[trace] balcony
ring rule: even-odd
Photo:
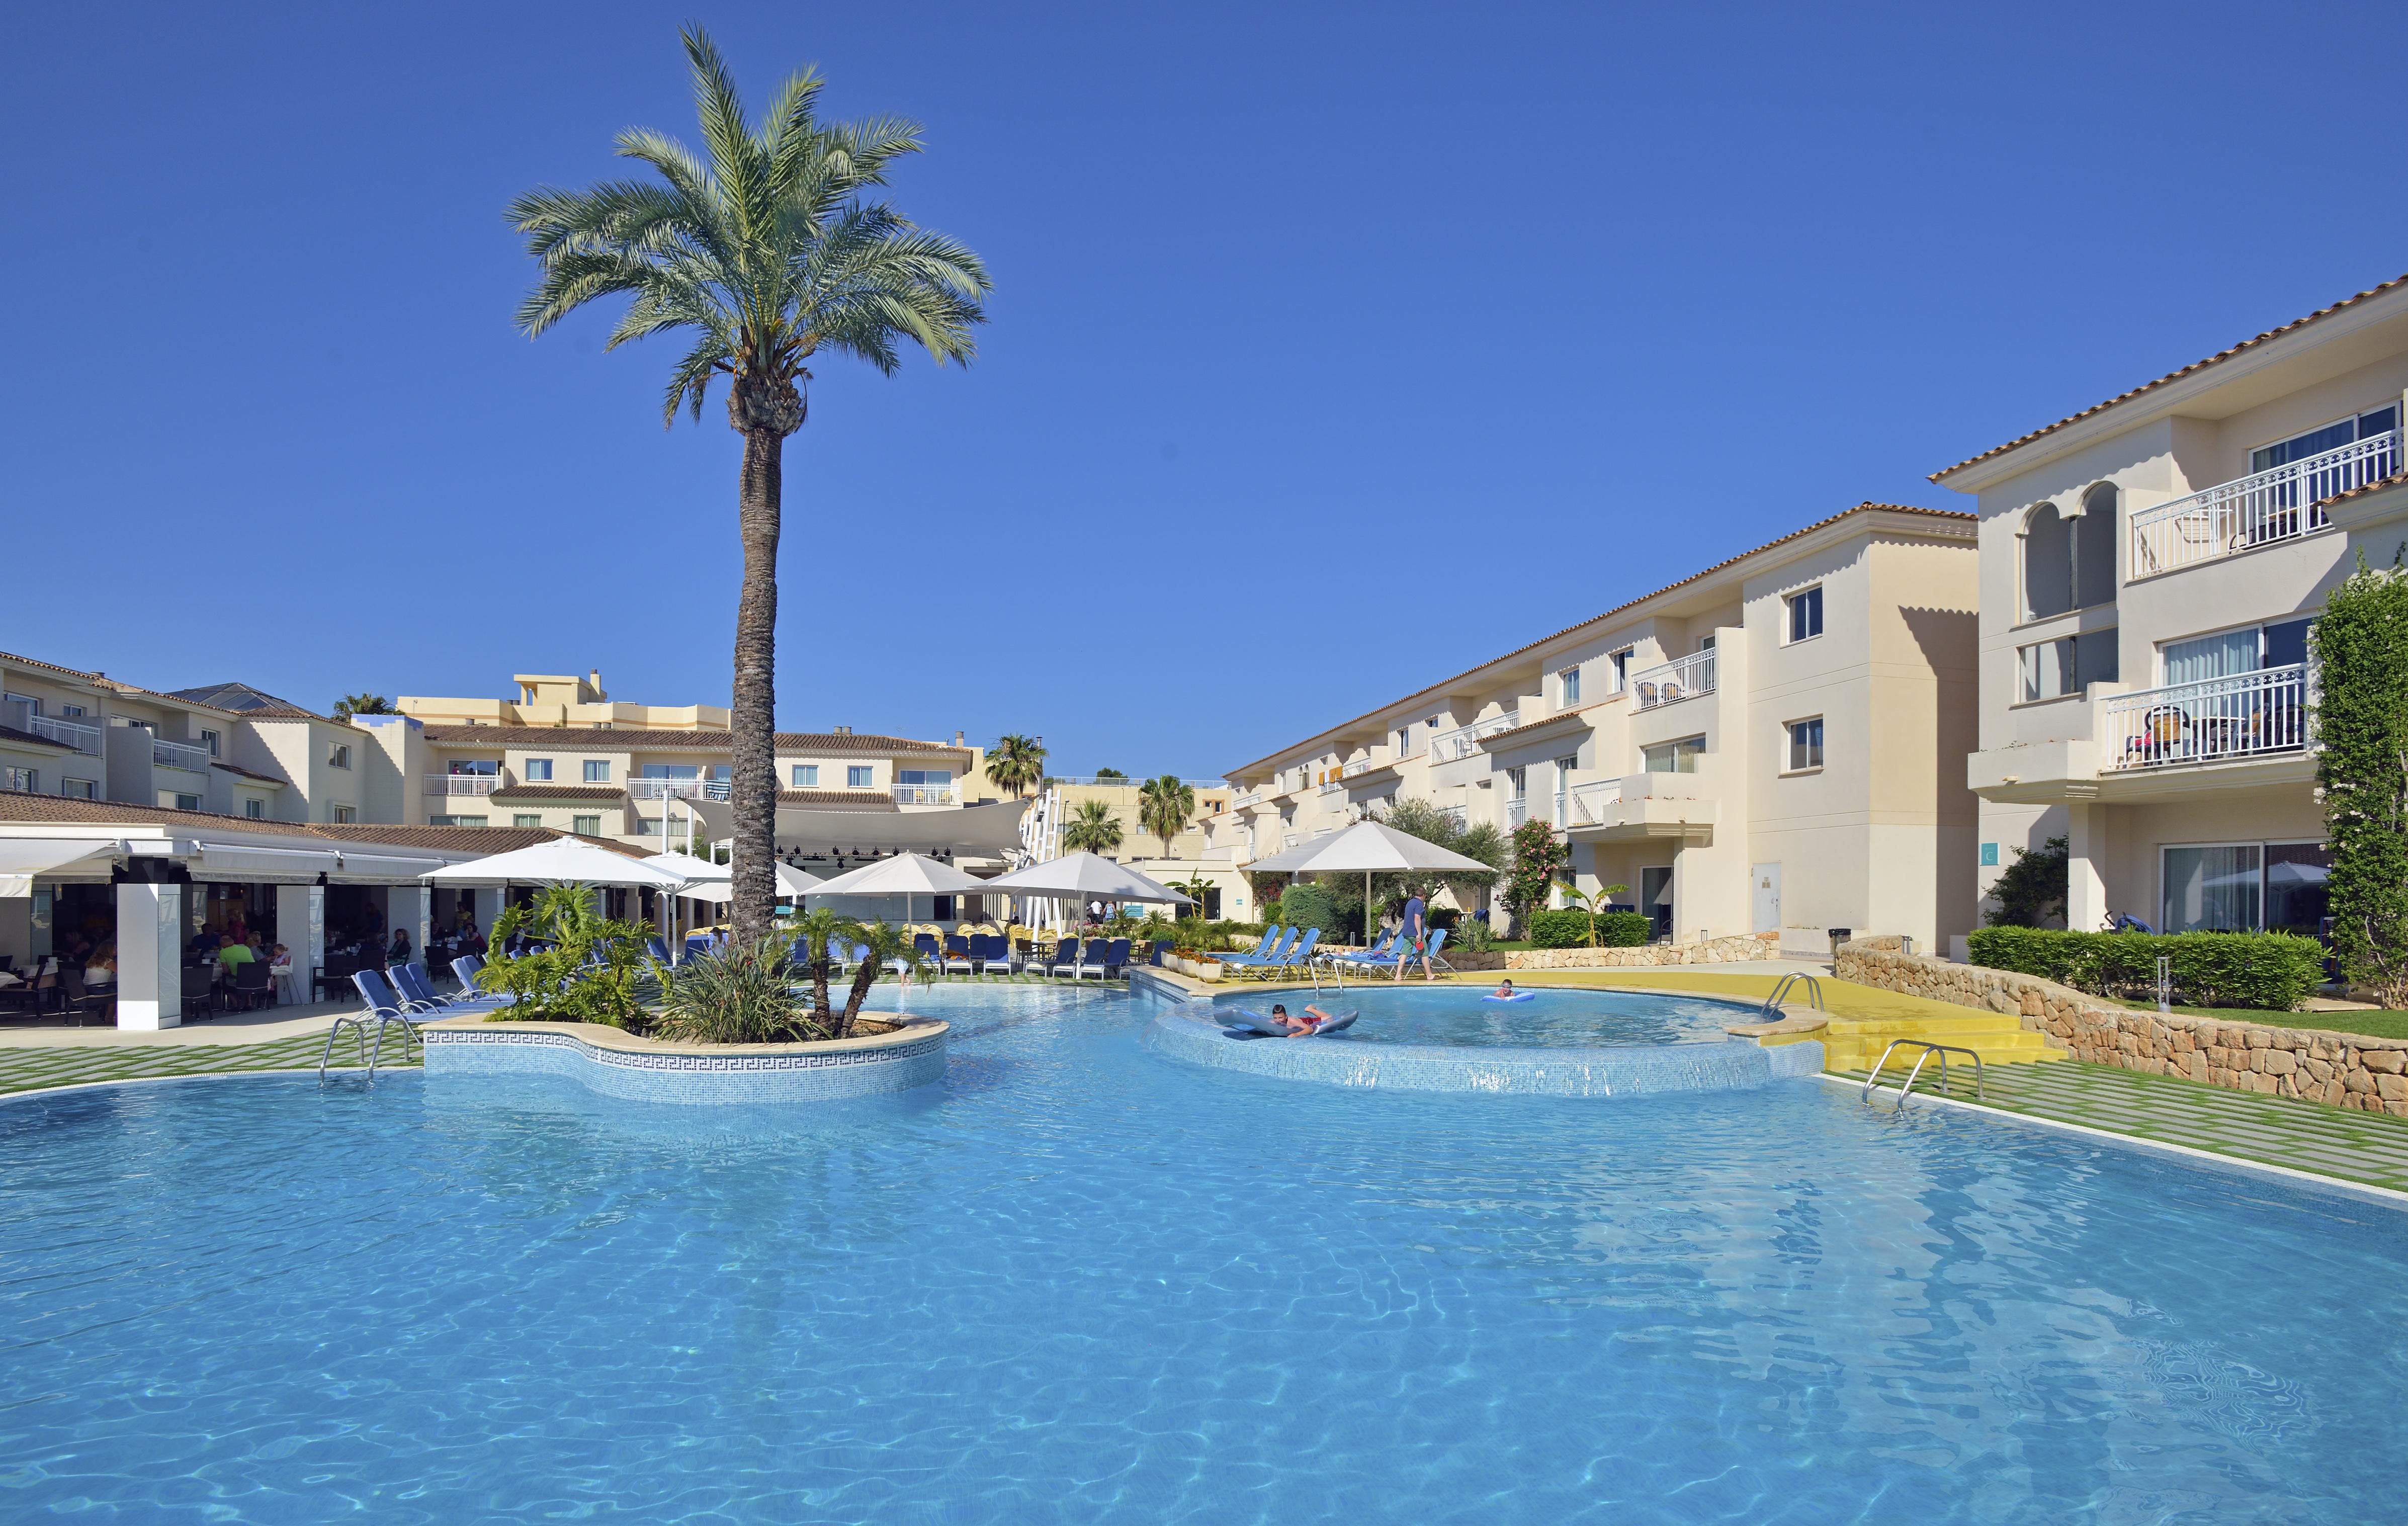
[[[1526,822],[1527,803],[1526,798],[1517,797],[1507,800],[1505,811],[1506,826],[1509,832],[1519,828]]]
[[[2099,769],[2104,773],[2231,761],[2270,755],[2303,752],[2307,748],[2310,685],[2306,665],[2297,664],[2188,684],[2114,695],[2105,700]]]
[[[1261,803],[1265,797],[1264,790],[1254,789],[1240,793],[1232,798],[1231,810],[1242,810]]]
[[[2401,433],[2391,431],[2225,483],[2131,515],[2129,579],[2135,580],[2217,559],[2258,546],[2301,537],[2329,527],[2330,521],[2315,505],[2327,499],[2388,477],[2401,469]]]
[[[1716,651],[1711,648],[1641,670],[1631,677],[1631,687],[1636,695],[1636,708],[1643,712],[1713,692],[1717,685]]]
[[[154,766],[198,773],[205,772],[210,756],[205,748],[188,744],[154,740],[151,743],[151,759]]]
[[[1518,727],[1522,722],[1517,709],[1432,737],[1429,752],[1434,762],[1445,762],[1470,756],[1480,752],[1479,744],[1483,738]]]
[[[898,805],[939,806],[956,804],[957,800],[953,787],[950,785],[891,785],[892,799]]]
[[[423,793],[429,797],[464,798],[490,796],[500,782],[495,775],[458,774],[427,774],[423,777]]]
[[[76,722],[32,714],[27,719],[23,728],[34,734],[73,748],[79,753],[95,756],[103,756],[102,733],[99,727]]]
[[[650,800],[672,799],[726,801],[730,799],[731,785],[729,781],[688,778],[637,777],[627,780],[627,792],[633,800]]]
[[[1340,780],[1350,779],[1390,765],[1386,760],[1365,758],[1353,761],[1344,765],[1340,771]]]
[[[1342,792],[1345,787],[1342,778],[1333,778],[1323,782],[1315,787],[1316,796],[1327,796]]]
[[[1618,820],[1612,810],[1622,802],[1621,780],[1616,779],[1575,785],[1569,793],[1569,798],[1558,823],[1567,829],[1614,825]]]

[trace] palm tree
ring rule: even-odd
[[[774,893],[774,654],[783,440],[805,422],[810,357],[823,351],[855,356],[892,375],[903,342],[916,343],[939,362],[970,360],[989,281],[978,255],[945,237],[921,229],[882,201],[864,200],[896,159],[920,150],[918,124],[887,117],[856,123],[824,122],[815,114],[823,81],[809,68],[790,79],[758,126],[751,126],[724,58],[698,26],[683,31],[706,155],[648,128],[622,132],[615,150],[658,177],[605,181],[581,192],[542,187],[515,199],[507,215],[540,266],[540,280],[516,313],[519,327],[537,337],[587,302],[624,293],[632,297],[605,347],[681,330],[694,342],[672,370],[663,412],[666,424],[685,406],[697,421],[713,377],[728,377],[728,421],[744,438],[738,504],[743,571],[736,625],[732,702],[733,927],[739,943],[767,933]]]
[[[1193,788],[1172,773],[1144,782],[1140,787],[1139,820],[1145,829],[1162,840],[1165,858],[1170,857],[1172,841],[1189,825],[1196,813],[1196,795]]]
[[[990,781],[1018,799],[1041,782],[1046,750],[1038,740],[1020,734],[1007,734],[999,738],[988,754],[984,770]]]
[[[338,721],[348,721],[353,714],[382,715],[394,713],[391,701],[385,697],[363,691],[357,694],[347,695],[337,700],[332,711],[332,718]]]
[[[1109,853],[1122,845],[1123,829],[1117,815],[1105,801],[1091,799],[1081,803],[1074,816],[1064,826],[1062,840],[1065,848],[1072,852]]]

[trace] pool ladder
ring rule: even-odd
[[[1861,1100],[1869,1102],[1892,1053],[1901,1044],[1915,1045],[1923,1050],[1899,1091],[1901,1105],[1912,1091],[1922,1070],[1935,1053],[1940,1056],[1942,1066],[1940,1085],[1944,1097],[1947,1087],[1948,1055],[1953,1053],[1971,1058],[1975,1067],[1977,1101],[1986,1102],[1984,1082],[1984,1064],[1981,1055],[1972,1049],[1908,1038],[1895,1039],[1886,1046],[1865,1082]]]
[[[1782,1020],[1782,1005],[1792,989],[1802,984],[1808,993],[1807,1003],[1814,1010],[1829,1014],[1818,979],[1814,975],[1793,972],[1784,975],[1764,1002],[1761,1010],[1764,1019],[1769,1022]]]

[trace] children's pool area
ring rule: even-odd
[[[1811,1078],[1673,1096],[1495,1096],[1304,1085],[1191,1063],[1142,1041],[1165,1008],[1120,992],[977,985],[916,993],[911,1008],[953,1024],[943,1080],[910,1091],[797,1108],[689,1107],[613,1098],[545,1075],[241,1076],[40,1093],[0,1107],[0,1519],[136,1521],[1154,1522],[2358,1522],[2395,1515],[2408,1425],[2408,1216],[2390,1205],[1950,1108],[1875,1104]]]

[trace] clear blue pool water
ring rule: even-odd
[[[1128,998],[992,986],[927,993],[919,1004],[962,1018],[947,1083],[812,1122],[617,1103],[564,1082],[260,1077],[98,1089],[0,1105],[0,1519],[135,1522],[2351,1522],[2396,1519],[2408,1411],[2408,1215],[1936,1108],[1897,1115],[1820,1084],[1618,1102],[1338,1091],[1212,1072],[1149,1055]]]
[[[1215,997],[1216,1003],[1266,1013],[1274,1000],[1299,1013],[1308,1001],[1333,1014],[1357,1009],[1357,1021],[1331,1041],[1445,1045],[1534,1047],[1583,1047],[1725,1042],[1728,1025],[1754,1020],[1750,1011],[1734,1003],[1682,995],[1545,989],[1530,991],[1528,1001],[1499,1002],[1482,1000],[1488,987],[1349,985],[1343,992],[1238,994]]]

